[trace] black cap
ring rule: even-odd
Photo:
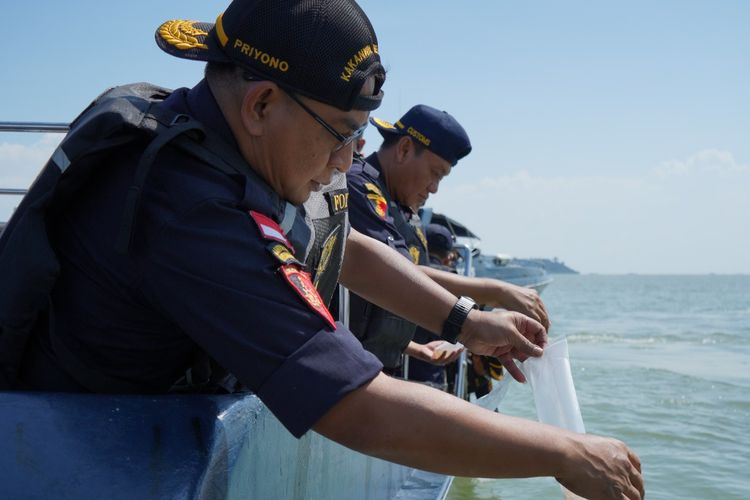
[[[462,158],[469,154],[472,148],[468,135],[461,125],[449,113],[424,105],[415,105],[403,117],[394,124],[378,118],[370,118],[370,122],[377,127],[383,137],[391,134],[408,135],[448,162],[453,166]]]
[[[449,229],[442,225],[433,223],[428,225],[425,229],[425,234],[428,244],[428,251],[449,251],[453,249],[454,239]]]
[[[381,64],[376,36],[369,20],[359,6],[352,0],[234,0],[215,23],[179,20],[166,21],[157,29],[156,38],[158,46],[167,53],[182,58],[235,64],[257,77],[275,82],[284,88],[347,111],[352,109],[370,111],[379,106],[383,96],[381,89],[385,73]],[[359,96],[365,80],[373,74],[380,76],[373,96]]]

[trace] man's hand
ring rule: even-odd
[[[589,499],[642,499],[644,495],[644,486],[639,458],[625,444],[618,440],[580,433],[577,437],[578,444],[570,447],[570,460],[565,460],[568,470],[563,475],[556,478],[565,488],[576,494]]]
[[[533,319],[542,324],[545,329],[549,330],[550,322],[545,306],[538,293],[533,289],[519,286],[497,280],[493,280],[493,292],[489,300],[485,304],[489,306],[503,308],[512,311],[519,312]]]
[[[548,315],[544,304],[535,290],[518,286],[499,280],[485,277],[481,278],[463,276],[425,266],[419,266],[423,273],[456,296],[465,296],[470,297],[478,303],[498,308],[519,312],[539,322],[548,330],[550,325]]]
[[[538,322],[517,312],[505,311],[480,311],[474,310],[469,315],[458,339],[473,353],[490,356],[498,358],[514,379],[520,382],[526,382],[525,378],[513,360],[517,359],[523,361],[531,356],[536,357],[541,356],[547,343],[547,333],[544,327]]]
[[[446,342],[442,340],[437,340],[424,344],[419,344],[413,341],[408,344],[404,351],[405,354],[425,362],[440,366],[450,363],[456,360],[464,349],[462,348],[453,351],[443,350],[437,350],[437,347]]]

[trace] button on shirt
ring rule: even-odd
[[[142,146],[113,154],[83,194],[60,216],[54,230],[62,271],[52,297],[53,335],[90,368],[141,387],[143,392],[165,392],[202,349],[252,389],[295,436],[300,436],[345,395],[375,377],[383,366],[338,322],[334,330],[298,294],[279,271],[281,263],[271,252],[248,211],[254,210],[280,222],[285,204],[260,178],[238,174],[232,178],[173,147],[164,147],[150,171],[138,209],[130,254],[121,256],[114,249],[125,199]],[[193,88],[176,90],[165,102],[172,110],[192,116],[236,149],[236,143],[205,81]],[[50,340],[46,339],[46,352],[50,356]]]

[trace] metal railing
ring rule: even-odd
[[[4,122],[0,121],[0,132],[23,132],[42,133],[46,132],[59,133],[66,133],[69,129],[69,124],[65,123],[51,122]],[[22,196],[27,193],[27,189],[11,188],[0,188],[0,195],[11,195]]]
[[[66,133],[69,129],[69,124],[56,122],[0,122],[0,132],[43,132]]]
[[[454,389],[454,394],[461,399],[466,399],[467,381],[467,351],[462,351],[458,360],[458,365]],[[458,252],[462,259],[464,264],[463,273],[466,276],[470,276],[472,265],[472,248],[465,244],[454,246],[454,250]]]

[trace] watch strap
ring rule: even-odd
[[[454,305],[448,317],[443,324],[442,335],[443,340],[450,342],[455,344],[465,321],[470,311],[478,308],[475,302],[470,297],[461,296]]]

